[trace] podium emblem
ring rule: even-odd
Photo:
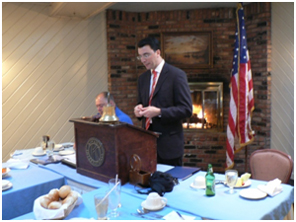
[[[87,159],[92,166],[97,167],[101,166],[104,162],[105,158],[105,150],[102,143],[99,139],[93,137],[88,139],[86,146],[86,155]]]

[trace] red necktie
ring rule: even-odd
[[[157,75],[157,72],[154,70],[152,71],[153,75],[153,79],[151,92],[149,98],[149,107],[151,104],[151,102],[153,95],[155,87]],[[145,127],[145,128],[147,131],[150,125],[150,118],[146,118]]]

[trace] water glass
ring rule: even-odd
[[[105,220],[107,219],[108,205],[108,200],[107,196],[105,199],[105,197],[107,193],[106,191],[102,191],[97,193],[94,195],[94,201],[95,207],[97,214],[98,218],[96,219],[101,220]]]
[[[111,211],[109,216],[114,218],[119,216],[119,212],[118,214],[117,210],[120,204],[120,200],[121,184],[121,180],[119,179],[110,179],[108,183],[109,183],[109,190],[110,190],[115,186],[118,181],[119,183],[115,189],[110,193],[109,198],[109,208]]]
[[[225,173],[225,177],[226,183],[230,189],[229,189],[228,193],[231,194],[235,193],[234,192],[233,189],[237,181],[238,177],[238,171],[236,170],[227,170]]]
[[[49,156],[51,156],[53,153],[55,146],[55,142],[53,140],[49,140],[48,143]]]

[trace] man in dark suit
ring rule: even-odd
[[[190,117],[192,114],[192,102],[189,88],[185,72],[165,62],[161,56],[160,45],[159,41],[155,38],[148,37],[142,40],[138,44],[138,58],[148,70],[138,78],[138,104],[134,109],[135,116],[142,120],[142,124],[143,128],[159,133],[159,137],[157,140],[157,162],[159,163],[177,166],[182,166],[182,159],[184,151],[184,139],[182,123],[184,119]]]

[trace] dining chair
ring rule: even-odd
[[[290,179],[293,168],[293,161],[290,155],[278,150],[272,149],[260,149],[262,150],[257,150],[252,153],[250,157],[250,167],[252,178],[260,180],[269,181],[278,178],[284,183],[288,184]]]

